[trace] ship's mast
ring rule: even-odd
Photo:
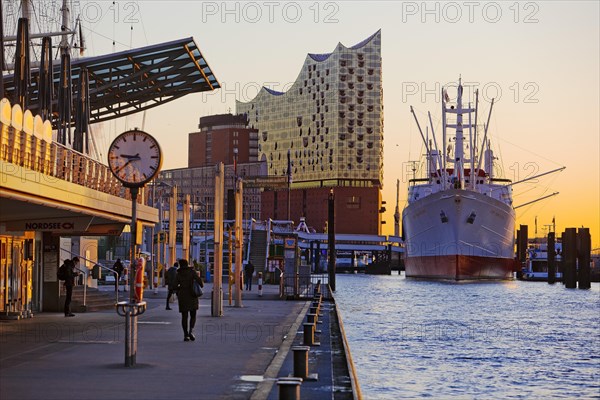
[[[475,190],[477,181],[478,173],[476,170],[476,166],[477,146],[477,128],[478,106],[478,88],[475,92],[475,104],[473,134],[471,157],[471,159],[472,188]]]
[[[446,189],[447,183],[447,137],[446,128],[447,130],[446,123],[446,99],[447,93],[442,87],[442,168],[443,172],[442,177],[442,189]]]
[[[456,109],[456,126],[455,147],[454,151],[455,169],[458,168],[457,162],[462,167],[463,160],[464,156],[463,143],[464,139],[463,132],[463,120],[462,99],[463,89],[460,78],[459,79],[458,94],[457,98]],[[461,175],[462,177],[462,171],[460,171]]]
[[[61,49],[61,53],[68,52],[70,47],[68,40],[68,32],[69,34],[68,26],[70,19],[70,10],[67,4],[67,0],[63,0],[61,9],[62,15],[62,20],[61,31],[63,32],[61,41],[59,45],[60,49]]]

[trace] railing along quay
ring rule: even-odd
[[[129,192],[124,190],[122,184],[113,176],[108,167],[102,163],[52,140],[52,127],[50,122],[32,114],[29,110],[23,111],[19,105],[11,105],[7,99],[1,99],[0,104],[0,160],[50,177],[74,183],[90,189],[116,196],[129,199]],[[5,172],[9,172],[6,168]]]

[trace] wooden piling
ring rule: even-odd
[[[549,232],[547,239],[547,257],[548,279],[548,284],[554,284],[556,281],[556,260],[555,237],[555,232]]]
[[[520,257],[521,252],[520,247],[521,249],[521,241],[520,237],[521,235],[521,231],[517,228],[516,235],[516,260],[519,264],[519,268],[516,273],[516,278],[520,280],[523,279],[523,265],[521,264]]]
[[[523,274],[522,270],[525,265],[526,261],[528,237],[528,225],[520,225],[519,230],[517,230],[517,237],[516,241],[517,253],[517,260],[519,263],[519,268],[517,271],[517,279],[523,279]]]
[[[591,289],[590,271],[591,251],[591,237],[589,232],[589,228],[579,228],[577,236],[577,253],[578,275],[578,285],[579,289]]]
[[[576,269],[577,249],[577,233],[576,228],[567,228],[562,235],[562,249],[563,271],[563,282],[566,288],[576,288],[577,284],[577,273]]]

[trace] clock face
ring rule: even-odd
[[[129,186],[141,186],[150,181],[159,172],[162,162],[162,155],[160,147],[158,143],[152,136],[145,132],[137,130],[132,130],[123,133],[114,139],[108,150],[108,165],[112,172],[120,181]]]

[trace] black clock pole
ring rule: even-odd
[[[129,278],[130,280],[130,299],[116,304],[118,314],[125,317],[125,367],[134,367],[136,363],[137,347],[137,317],[146,311],[146,303],[136,297],[136,281],[137,269],[144,267],[141,265],[137,265],[136,259],[137,249],[137,199],[139,191],[139,186],[128,186],[130,191],[132,203],[132,217],[130,230],[131,234]]]
[[[137,269],[136,261],[137,239],[137,198],[139,191],[139,187],[133,187],[133,186],[129,188],[131,196],[132,202],[132,207],[131,226],[130,230],[131,234],[130,249],[130,276],[129,274],[130,282],[130,303],[136,303],[135,292],[135,280]]]

